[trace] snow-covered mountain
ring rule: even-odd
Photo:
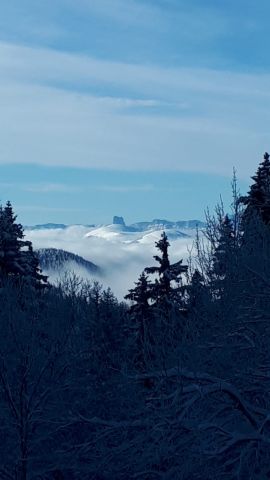
[[[110,231],[123,232],[135,233],[151,231],[158,230],[179,230],[193,230],[198,227],[200,229],[205,227],[205,223],[199,220],[182,220],[174,222],[164,219],[154,219],[151,221],[145,221],[134,223],[128,226],[126,224],[123,217],[114,216],[112,224],[105,225],[89,224],[85,225],[77,224],[72,225],[74,227],[78,226],[88,228],[92,230],[103,229]],[[24,230],[59,230],[66,229],[71,227],[71,225],[62,224],[50,223],[44,224],[39,224],[31,226],[24,226]]]
[[[150,222],[139,222],[128,226],[122,217],[114,217],[112,223],[108,225],[74,225],[52,224],[39,225],[25,229],[25,238],[31,240],[35,249],[55,249],[65,251],[65,256],[54,262],[50,269],[43,266],[44,271],[49,274],[51,280],[60,276],[67,270],[71,270],[85,278],[94,279],[100,279],[100,272],[91,268],[87,269],[81,260],[71,258],[72,254],[81,258],[92,265],[98,265],[102,274],[102,282],[105,287],[110,286],[118,297],[122,298],[133,285],[144,268],[153,265],[153,257],[156,253],[155,242],[159,240],[161,233],[165,231],[171,244],[169,252],[172,262],[187,258],[195,237],[196,227],[203,229],[205,223],[195,220],[173,222],[166,220],[156,219]]]
[[[132,224],[131,227],[135,229],[136,231],[157,230],[181,229],[190,229],[203,228],[205,227],[205,223],[199,220],[186,220],[178,221],[174,222],[163,219],[155,219],[149,222],[140,222]]]
[[[86,235],[87,238],[95,237],[109,241],[129,243],[136,242],[145,243],[157,241],[160,236],[161,231],[165,231],[168,237],[171,241],[186,237],[193,236],[195,227],[201,228],[204,226],[203,222],[193,220],[174,222],[163,220],[155,219],[151,222],[140,222],[127,226],[124,221],[123,217],[114,217],[112,224],[92,228]]]
[[[177,229],[173,228],[151,229],[144,231],[139,231],[131,230],[127,227],[123,227],[119,225],[110,224],[112,225],[103,226],[89,231],[86,235],[87,238],[96,237],[102,238],[110,241],[127,242],[135,242],[142,241],[146,238],[153,238],[160,237],[161,232],[165,231],[169,239],[174,239],[188,237],[189,235]]]

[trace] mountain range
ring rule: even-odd
[[[81,226],[92,229],[92,228],[109,227],[107,226],[117,225],[122,228],[122,231],[137,232],[142,232],[150,230],[178,229],[189,229],[204,228],[206,223],[199,220],[189,220],[171,221],[164,219],[154,219],[151,221],[143,221],[134,223],[130,225],[126,225],[123,217],[115,216],[113,218],[112,224],[107,225],[101,224],[89,224],[83,225],[77,224],[77,226]],[[44,224],[39,224],[31,226],[24,226],[25,231],[26,230],[67,229],[70,225],[59,223],[48,223]]]

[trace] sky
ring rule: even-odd
[[[182,219],[203,219],[206,206],[213,208],[221,193],[227,207],[230,202],[230,180],[235,166],[241,190],[244,194],[264,152],[270,149],[269,133],[270,111],[269,0],[154,0],[18,0],[1,0],[0,24],[0,202],[11,200],[21,222],[27,224],[52,222],[65,223],[110,223],[113,215],[123,215],[127,223],[155,218]]]

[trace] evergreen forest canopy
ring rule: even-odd
[[[127,302],[118,302],[110,289],[104,291],[98,282],[84,282],[74,275],[67,276],[56,286],[50,285],[47,277],[42,274],[31,242],[25,241],[22,226],[17,223],[10,202],[0,209],[0,319],[1,323],[0,366],[0,480],[123,480],[256,479],[270,479],[270,362],[269,353],[270,331],[270,160],[267,152],[252,179],[252,184],[246,196],[239,195],[235,175],[232,182],[232,212],[225,212],[222,204],[218,205],[213,215],[206,211],[207,226],[202,237],[197,234],[193,254],[185,266],[182,259],[171,265],[169,254],[169,242],[164,232],[156,245],[155,265],[146,268],[126,297]]]

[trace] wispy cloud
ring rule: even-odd
[[[225,95],[234,96],[236,102],[238,97],[269,97],[270,74],[263,74],[239,73],[222,70],[187,68],[166,68],[154,65],[132,64],[122,62],[102,60],[87,55],[65,53],[43,48],[34,48],[0,42],[0,57],[1,83],[8,82],[19,82],[23,84],[33,84],[47,86],[52,86],[73,91],[98,92],[101,85],[109,88],[119,102],[122,96],[115,93],[121,89],[123,102],[141,102],[148,106],[154,104],[158,101],[173,102],[185,102],[185,92],[193,92],[208,93],[213,97],[217,95]],[[135,94],[147,95],[148,98],[125,99],[122,92]],[[110,99],[107,94],[103,100]]]
[[[56,183],[35,183],[31,184],[25,183],[0,182],[0,188],[5,189],[11,190],[11,191],[15,189],[36,194],[52,194],[50,193],[70,194],[86,192],[92,191],[107,192],[117,193],[140,192],[151,192],[155,190],[155,186],[150,184],[136,185],[94,185],[88,186],[64,184]]]
[[[107,17],[121,23],[124,23],[129,25],[152,26],[154,29],[163,24],[162,11],[154,5],[150,5],[144,2],[133,0],[75,0],[68,0],[70,4],[72,4],[75,9],[82,9],[86,12],[90,13],[94,13],[103,17]]]
[[[75,213],[87,212],[87,209],[81,208],[74,208],[54,207],[49,207],[45,205],[24,205],[16,204],[15,207],[17,212],[38,212],[36,213],[51,212],[64,213],[68,212]]]
[[[150,192],[156,189],[153,185],[101,185],[95,187],[94,186],[95,190],[110,192],[115,193],[119,193],[138,192]]]
[[[12,190],[13,189],[20,190],[26,192],[46,194],[53,193],[76,193],[82,191],[82,187],[65,184],[55,183],[24,183],[0,182],[0,187],[3,189],[8,189]]]
[[[270,74],[244,74],[203,69],[173,69],[100,60],[90,57],[0,43],[0,104],[0,163],[25,162],[55,165],[132,170],[172,169],[190,171],[203,171],[231,175],[232,164],[247,175],[252,172],[259,152],[267,149],[268,133],[266,126],[270,121]],[[98,91],[101,87],[112,94],[104,96]],[[47,190],[60,187],[51,185],[43,188]]]
[[[77,186],[68,185],[55,183],[46,183],[44,184],[36,184],[22,185],[19,187],[25,191],[36,193],[76,193],[81,191],[82,189],[81,187]]]

